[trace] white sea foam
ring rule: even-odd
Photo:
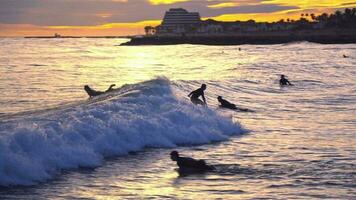
[[[0,123],[0,185],[4,186],[13,185],[29,185],[50,179],[64,169],[72,169],[80,167],[93,167],[100,166],[105,157],[110,156],[123,155],[133,151],[141,150],[146,147],[174,147],[178,145],[195,145],[224,140],[233,135],[240,134],[244,131],[238,123],[234,123],[228,118],[222,116],[212,110],[203,107],[195,106],[172,93],[172,86],[168,80],[161,78],[137,84],[125,86],[105,96],[94,99],[80,105],[56,109],[43,113],[36,113]]]

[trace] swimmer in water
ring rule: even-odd
[[[107,90],[103,92],[104,91],[97,91],[91,88],[87,85],[84,86],[84,90],[86,91],[90,98],[96,96],[103,94],[107,92],[108,92],[112,91],[114,86],[116,85],[114,84],[112,84]]]

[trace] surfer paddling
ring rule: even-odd
[[[285,86],[289,85],[291,86],[294,85],[290,83],[288,79],[285,78],[285,75],[281,75],[280,81],[279,82],[280,86]]]
[[[244,108],[238,108],[235,104],[231,103],[228,101],[222,98],[222,96],[218,96],[217,98],[219,103],[221,104],[219,106],[223,108],[226,108],[234,110],[244,111],[246,112],[251,110]]]
[[[103,94],[107,92],[108,92],[112,91],[114,86],[116,85],[114,84],[113,84],[105,91],[97,91],[91,88],[87,85],[84,86],[84,90],[86,91],[90,98],[96,96]]]
[[[172,151],[170,154],[171,159],[172,161],[176,161],[179,168],[179,172],[183,172],[187,173],[198,172],[210,171],[215,169],[214,167],[206,164],[205,160],[198,160],[188,157],[181,157],[177,151]]]
[[[206,105],[206,100],[204,94],[205,89],[206,91],[206,84],[202,84],[200,88],[191,92],[188,96],[189,97],[190,97],[191,102],[195,104],[196,105],[205,105],[206,107],[207,103]],[[200,99],[199,100],[200,95],[202,97],[203,101]]]

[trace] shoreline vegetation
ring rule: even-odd
[[[279,44],[304,41],[323,44],[345,44],[356,43],[356,8],[347,8],[343,11],[338,10],[331,14],[324,13],[319,15],[311,13],[302,13],[300,20],[282,19],[277,22],[255,22],[254,20],[230,22],[216,21],[212,19],[201,21],[197,24],[174,27],[164,27],[163,23],[156,27],[148,26],[144,27],[146,35],[126,36],[62,36],[56,33],[52,36],[30,36],[25,38],[100,38],[126,38],[131,40],[120,45],[125,46],[150,45],[167,45],[188,44],[211,45],[231,45],[254,44]]]
[[[304,41],[323,44],[345,44],[356,43],[356,29],[352,30],[340,30],[318,31],[302,31],[296,32],[290,31],[263,33],[249,33],[234,35],[207,35],[183,36],[179,37],[175,36],[157,36],[135,37],[128,42],[121,44],[123,46],[152,45],[168,45],[187,44],[210,45],[232,45],[255,44],[279,44]]]
[[[277,22],[255,22],[254,20],[229,22],[216,21],[212,19],[201,21],[197,24],[174,27],[170,26],[165,26],[164,22],[160,25],[156,27],[146,26],[145,29],[146,35],[142,37],[133,37],[130,41],[121,45],[164,45],[187,44],[218,45],[264,44],[277,44],[304,41],[325,44],[339,44],[356,43],[356,8],[346,8],[343,12],[338,10],[331,14],[324,13],[318,16],[312,13],[302,13],[300,20],[282,19]]]

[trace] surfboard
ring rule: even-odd
[[[238,112],[256,112],[253,110],[251,110],[247,108],[242,108],[238,107],[235,109],[223,107],[220,105],[219,106],[220,109],[225,109],[232,110]]]

